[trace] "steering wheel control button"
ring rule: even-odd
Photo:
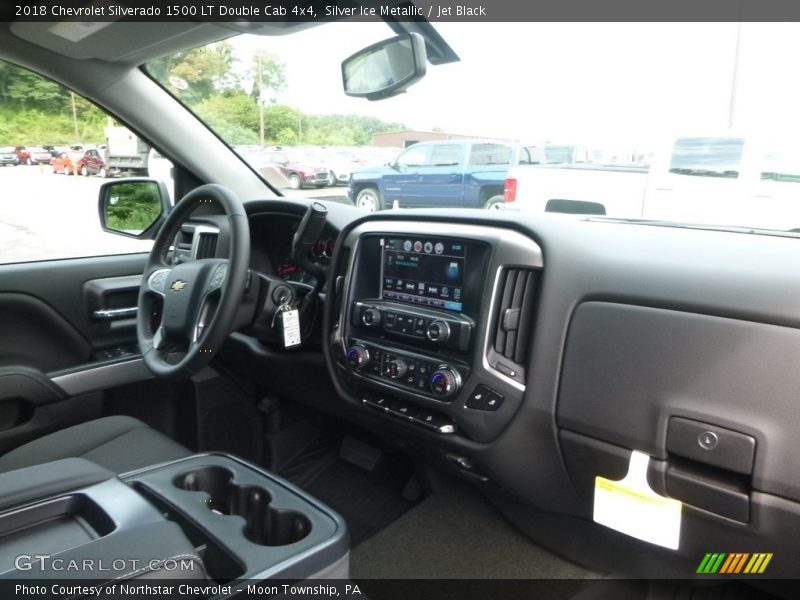
[[[153,291],[160,294],[164,294],[165,289],[165,285],[167,277],[169,270],[159,270],[152,273],[148,281],[148,287]]]
[[[700,446],[703,450],[710,451],[715,449],[719,443],[719,439],[716,433],[709,431],[705,431],[698,435],[698,442]]]
[[[217,266],[209,282],[208,287],[209,290],[213,290],[221,287],[225,279],[227,272],[227,265],[221,264]]]
[[[712,424],[679,417],[670,417],[667,429],[666,447],[669,454],[692,460],[739,474],[752,475],[756,441],[754,437]]]
[[[500,407],[504,399],[503,395],[480,383],[474,390],[466,402],[466,407],[472,409],[486,411],[495,411]]]

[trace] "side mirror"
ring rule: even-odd
[[[346,59],[342,63],[342,75],[345,95],[375,100],[389,98],[402,92],[426,75],[427,58],[424,39],[418,33],[406,33],[377,43],[365,48]]]
[[[170,209],[169,192],[164,182],[148,178],[127,178],[122,180],[107,182],[101,185],[99,195],[99,215],[102,228],[107,232],[140,239],[153,239]]]

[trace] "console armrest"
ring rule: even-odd
[[[0,473],[0,511],[40,499],[81,488],[114,478],[114,474],[108,470],[84,459],[78,458],[68,458],[8,472]]]

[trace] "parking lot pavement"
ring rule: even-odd
[[[40,260],[138,252],[147,251],[152,245],[151,241],[135,240],[103,232],[100,227],[97,204],[100,185],[106,180],[96,177],[53,175],[49,166],[28,166],[0,167],[0,264]],[[302,190],[281,190],[289,197],[306,197],[348,203],[345,186],[329,188]],[[265,197],[269,193],[265,187]]]

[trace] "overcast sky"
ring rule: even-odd
[[[427,77],[399,97],[377,102],[348,98],[341,92],[340,63],[343,58],[374,41],[393,35],[384,23],[340,23],[321,26],[305,32],[277,38],[242,37],[233,42],[245,53],[259,46],[274,53],[287,64],[288,88],[277,99],[311,113],[346,112],[377,116],[387,120],[401,121],[416,129],[429,130],[437,126],[448,132],[536,141],[545,140],[579,142],[644,142],[672,133],[717,133],[728,127],[738,24],[673,24],[535,23],[495,24],[438,23],[434,25],[462,59],[459,63],[429,67]],[[800,53],[800,24],[742,24],[734,123],[738,129],[800,130],[800,86],[796,66]]]

